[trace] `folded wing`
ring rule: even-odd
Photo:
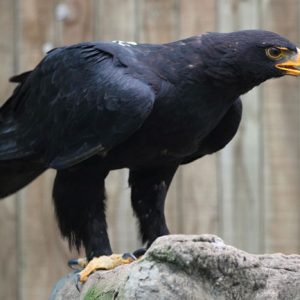
[[[13,79],[20,82],[13,95],[3,106],[0,111],[0,160],[19,158],[29,154],[41,154],[47,165],[57,169],[66,168],[102,151],[107,151],[126,139],[142,126],[152,109],[155,98],[155,94],[149,85],[132,76],[125,65],[114,54],[101,50],[100,44],[85,43],[75,46],[55,49],[48,54],[35,70],[22,76]]]

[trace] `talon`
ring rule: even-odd
[[[79,274],[80,278],[80,282],[83,283],[88,279],[89,275],[97,270],[108,270],[113,269],[118,266],[125,264],[128,264],[136,260],[134,256],[132,254],[128,255],[127,256],[128,253],[123,254],[125,255],[119,254],[113,254],[110,256],[102,256],[93,258]]]
[[[141,248],[136,250],[133,252],[133,254],[137,259],[143,258],[141,257],[146,253],[147,249],[145,248]]]
[[[80,281],[80,277],[79,273],[76,277],[76,281],[75,285],[77,290],[80,292],[82,288],[82,282]]]
[[[132,259],[133,261],[137,259],[137,258],[133,253],[127,252],[122,255],[122,259],[126,260],[127,259]]]
[[[80,258],[76,259],[71,259],[68,261],[68,265],[71,269],[76,270],[82,269],[86,266],[88,262],[86,258]]]

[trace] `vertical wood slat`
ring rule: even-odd
[[[233,145],[234,141],[218,154],[219,186],[219,233],[224,240],[228,243],[234,243],[235,239],[234,232],[235,232],[234,217],[234,172],[233,168],[234,164],[234,155],[233,151],[234,147]],[[236,24],[234,17],[237,14],[233,13],[236,9],[236,1],[226,0],[217,0],[217,10],[218,14],[217,19],[217,31],[222,31],[227,32],[235,30]]]
[[[266,219],[266,251],[279,251],[289,253],[299,252],[300,248],[300,243],[298,238],[300,233],[300,221],[299,217],[300,205],[299,199],[300,189],[299,183],[300,179],[299,166],[299,144],[300,140],[297,131],[299,128],[300,103],[299,92],[299,80],[294,78],[286,77],[279,80],[266,82],[264,90],[265,140],[265,175],[266,179],[265,190],[266,206],[267,210]],[[291,40],[299,43],[299,1],[293,0],[283,3],[282,1],[275,0],[263,2],[262,12],[264,23],[264,28],[277,32],[287,37]]]
[[[220,181],[220,190],[219,194],[220,208],[220,231],[224,239],[228,242],[252,252],[261,252],[263,249],[264,234],[263,225],[264,210],[263,209],[262,184],[263,175],[261,171],[261,156],[262,142],[260,116],[260,90],[257,88],[242,97],[244,109],[242,122],[238,133],[233,142],[219,153]],[[236,1],[232,0],[221,0],[217,2],[219,7],[218,26],[218,31],[233,31],[238,29],[259,28],[259,11],[258,7],[259,1],[255,0]]]
[[[16,209],[15,195],[14,195],[0,201],[0,221],[1,219],[0,236],[1,243],[0,252],[0,267],[1,271],[0,276],[0,299],[16,299],[18,292],[17,254],[16,225],[17,212]],[[15,18],[14,1],[8,0],[0,1],[0,26],[2,29],[0,32],[0,45],[1,61],[0,84],[0,97],[1,105],[8,97],[12,90],[12,86],[8,82],[8,76],[13,75],[15,62],[14,51],[15,36]]]
[[[89,41],[93,40],[95,28],[94,27],[94,22],[95,14],[94,9],[95,5],[95,1],[89,0],[85,1],[77,0],[56,0],[55,13],[56,23],[55,38],[56,42],[56,46],[60,46],[73,44],[85,41]]]
[[[241,130],[241,135],[238,141],[241,153],[239,158],[239,168],[236,175],[237,179],[237,185],[239,188],[241,182],[242,189],[236,189],[236,207],[237,207],[235,220],[243,225],[239,234],[240,245],[244,247],[249,251],[259,253],[263,252],[264,248],[264,224],[263,220],[264,216],[264,201],[262,193],[263,181],[262,156],[262,134],[261,111],[262,103],[260,87],[256,87],[250,92],[243,96],[244,115]],[[239,15],[239,29],[260,28],[259,9],[260,0],[249,0],[240,2]],[[240,208],[237,202],[242,202]],[[241,180],[239,183],[239,177]]]
[[[97,20],[97,35],[94,37],[98,40],[115,40],[130,41],[134,41],[136,37],[136,13],[136,0],[125,0],[121,1],[115,0],[96,0],[99,4],[98,3]]]
[[[171,41],[177,39],[176,21],[176,0],[155,1],[157,0],[142,0],[136,1],[137,9],[137,15],[139,31],[138,36],[138,42],[158,43],[162,43]]]

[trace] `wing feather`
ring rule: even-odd
[[[21,98],[11,102],[18,103],[9,112],[10,118],[14,120],[16,148],[29,148],[34,152],[42,153],[45,160],[49,166],[57,169],[66,168],[102,151],[107,151],[126,139],[142,126],[152,109],[155,98],[155,94],[150,86],[142,81],[132,76],[125,65],[120,63],[113,53],[101,51],[100,46],[86,43],[71,47],[61,48],[51,51],[30,75],[23,85],[19,89],[15,96]]]

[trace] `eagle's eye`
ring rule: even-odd
[[[285,48],[271,47],[266,49],[266,55],[273,60],[277,60],[283,57]]]

